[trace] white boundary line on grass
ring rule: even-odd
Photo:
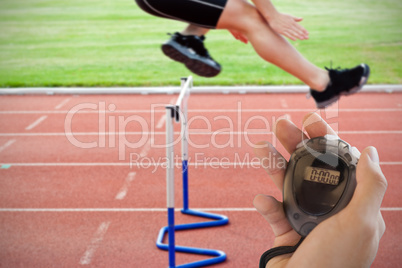
[[[82,95],[91,94],[140,94],[144,95],[153,94],[176,94],[180,92],[180,87],[89,87],[91,88],[85,87],[76,88],[64,87],[55,88],[49,87],[38,87],[34,88],[0,88],[0,95],[13,95],[36,94],[44,95],[67,94],[78,94]],[[200,86],[192,88],[191,94],[195,94],[199,93],[204,94],[236,94],[259,93],[305,93],[309,92],[309,87],[305,86],[292,85],[286,86],[251,86]],[[402,85],[366,85],[362,90],[362,92],[402,92]]]

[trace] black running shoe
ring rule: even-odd
[[[200,37],[193,35],[185,36],[177,32],[172,35],[170,39],[161,46],[162,50],[165,55],[174,60],[183,63],[191,71],[196,74],[200,76],[207,77],[213,77],[219,74],[221,70],[220,64],[213,60],[204,46],[203,42],[205,39],[204,35]]]
[[[341,95],[350,95],[355,93],[359,91],[366,83],[368,79],[370,71],[369,66],[363,63],[351,69],[335,69],[325,68],[329,71],[330,82],[324,92],[320,92],[310,89],[310,94],[314,99],[318,108],[322,109],[330,105],[335,102],[339,99]]]

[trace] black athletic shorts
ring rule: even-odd
[[[139,7],[152,15],[175,20],[183,21],[206,28],[216,28],[216,26],[223,10],[228,0],[135,0]]]

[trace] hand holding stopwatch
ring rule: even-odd
[[[266,267],[269,260],[280,255],[293,253],[303,241],[306,236],[321,222],[335,214],[341,210],[348,204],[352,197],[356,186],[356,170],[357,164],[360,154],[356,148],[341,140],[337,136],[331,135],[327,135],[323,137],[318,137],[302,141],[297,147],[291,156],[285,174],[283,190],[283,204],[286,216],[290,224],[295,231],[302,236],[299,242],[293,246],[283,246],[272,248],[263,253],[260,259],[260,268]]]
[[[286,216],[294,230],[302,236],[307,236],[314,227],[321,222],[340,211],[348,204],[352,197],[356,186],[356,167],[360,154],[356,148],[341,140],[337,136],[327,135],[324,137],[318,137],[303,141],[298,146],[291,156],[286,170],[284,182],[283,197],[284,208]]]

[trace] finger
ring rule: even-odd
[[[247,44],[248,43],[248,39],[247,38],[243,33],[239,32],[238,35],[238,40],[239,40],[244,43]]]
[[[291,29],[289,29],[285,31],[286,36],[293,41],[295,41],[299,39],[302,40],[303,36],[298,33],[298,32]]]
[[[308,35],[308,31],[301,25],[297,23],[296,22],[296,26],[299,32],[300,33],[304,35]]]
[[[307,31],[299,24],[295,22],[289,30],[292,32],[293,36],[294,36],[301,40],[302,40],[309,36],[308,35]]]
[[[293,30],[292,34],[295,39],[302,40],[307,39],[307,38],[304,33],[298,30]]]
[[[284,212],[282,204],[273,197],[271,196],[266,196],[261,194],[254,197],[253,203],[258,212],[267,220],[271,227],[275,236],[277,237],[282,235],[293,230],[287,219]]]
[[[238,40],[246,44],[248,43],[248,40],[246,36],[240,32],[235,30],[228,30],[236,40]]]
[[[304,39],[308,39],[309,37],[309,32],[304,28],[302,28],[302,30],[301,28],[302,34],[304,38]]]
[[[283,35],[292,40],[292,41],[296,41],[297,39],[298,38],[294,37],[292,33],[288,30],[287,30],[285,31],[284,31]]]
[[[374,147],[369,147],[362,151],[357,167],[356,176],[357,185],[354,194],[350,203],[352,208],[355,208],[357,213],[364,216],[373,217],[377,216],[378,213],[387,187],[387,182],[385,177],[383,174],[379,165],[379,159],[377,151]]]
[[[382,216],[381,211],[378,212],[378,218],[377,216],[379,229],[378,232],[378,239],[380,239],[383,235],[385,233],[386,227],[385,222]]]
[[[237,41],[238,39],[238,32],[233,30],[228,30]]]
[[[273,145],[268,142],[263,141],[258,143],[254,147],[254,151],[255,155],[259,158],[262,166],[269,175],[272,180],[281,192],[283,188],[283,183],[287,162],[285,158],[279,153]]]
[[[287,119],[281,119],[276,122],[274,132],[276,136],[281,143],[287,151],[291,154],[296,148],[299,143],[304,140],[308,138],[301,130],[290,121]]]
[[[293,20],[294,22],[288,30],[289,31],[291,31],[291,35],[296,38],[301,40],[308,39],[308,35],[309,35],[308,31],[301,25],[297,22],[301,22],[303,19],[304,18],[293,17]]]
[[[244,35],[240,35],[238,41],[239,39],[242,43],[247,44],[248,44],[248,40]]]
[[[298,26],[298,31],[297,31],[299,39],[301,40],[305,40],[309,38],[309,33],[303,28],[299,25],[298,24],[299,28]]]
[[[303,18],[301,17],[294,17],[294,20],[297,22],[299,22],[303,20]]]
[[[302,129],[306,131],[310,137],[311,138],[317,137],[324,136],[328,134],[337,136],[337,134],[318,114],[314,113],[310,113],[305,116],[303,120],[303,127]]]

